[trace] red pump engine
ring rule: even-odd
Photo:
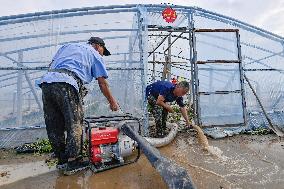
[[[120,162],[121,163],[125,162],[124,161],[123,157],[125,157],[131,155],[134,149],[134,146],[135,142],[127,136],[121,133],[120,133],[118,129],[114,127],[99,127],[97,128],[92,128],[91,133],[91,138],[90,142],[91,146],[91,162],[95,164],[100,163],[104,163],[111,162],[115,160]]]

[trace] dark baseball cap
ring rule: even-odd
[[[98,37],[92,37],[88,40],[88,44],[93,44],[94,43],[99,45],[103,47],[104,49],[104,53],[103,54],[104,56],[108,56],[111,55],[111,54],[105,46],[105,42],[103,41],[104,40]]]

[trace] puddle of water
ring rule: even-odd
[[[251,136],[239,136],[218,140],[209,140],[210,144],[208,149],[213,153],[208,153],[202,149],[193,133],[187,134],[180,135],[169,145],[160,149],[161,153],[186,169],[191,176],[193,181],[198,188],[206,189],[217,188],[248,188],[252,189],[267,188],[283,188],[284,184],[284,155],[283,142],[276,141],[271,144],[271,138],[267,138],[260,136],[254,138]],[[145,156],[142,155],[138,162],[130,165],[95,174],[89,171],[71,176],[62,176],[55,172],[27,179],[2,187],[4,189],[21,189],[52,188],[59,189],[64,188],[75,189],[85,189],[98,188],[102,189],[129,188],[133,189],[150,188],[166,188],[165,184],[160,176],[147,160]]]
[[[227,161],[228,159],[228,157],[227,157],[223,155],[222,156],[223,152],[220,148],[212,146],[208,146],[207,151],[208,149],[208,152],[222,161]]]
[[[26,178],[40,175],[48,172],[55,171],[55,168],[50,168],[46,165],[44,161],[36,161],[38,162],[22,163],[18,164],[2,165],[0,167],[0,172],[3,173],[7,173],[0,177],[0,186],[5,184],[9,184]]]
[[[137,161],[139,162],[128,165],[98,173],[94,174],[90,170],[75,174],[70,176],[66,176],[62,175],[56,171],[51,173],[40,175],[22,180],[8,185],[1,186],[1,189],[24,189],[28,188],[31,189],[35,189],[42,188],[40,189],[50,188],[61,189],[65,188],[72,189],[92,189],[96,188],[103,189],[121,189],[119,188],[128,189],[138,189],[161,188],[167,188],[166,185],[156,170],[153,168],[144,155]]]

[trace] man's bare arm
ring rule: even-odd
[[[187,127],[188,126],[190,126],[190,122],[188,116],[187,110],[186,107],[180,107],[180,110],[184,119],[185,119]]]
[[[115,99],[112,95],[110,90],[109,87],[107,80],[103,77],[98,77],[100,78],[97,78],[100,89],[103,94],[107,99],[110,105],[111,110],[116,111],[120,108],[119,107]]]
[[[173,113],[174,113],[173,108],[172,110],[171,106],[164,102],[165,100],[164,96],[160,95],[159,95],[156,102],[157,105],[161,106],[167,110],[168,112]]]

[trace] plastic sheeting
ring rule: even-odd
[[[93,7],[5,17],[0,17],[0,128],[36,126],[44,125],[41,107],[41,91],[36,85],[38,79],[43,75],[55,52],[63,44],[69,42],[77,42],[84,43],[92,36],[102,37],[113,55],[105,58],[107,67],[109,71],[109,81],[112,91],[118,100],[123,112],[127,112],[139,117],[147,117],[144,91],[147,83],[162,79],[163,63],[154,64],[149,62],[164,62],[170,58],[172,63],[169,71],[171,77],[179,77],[188,81],[192,76],[190,60],[237,59],[236,36],[232,33],[219,33],[209,32],[196,34],[197,52],[197,57],[192,53],[191,38],[191,32],[171,32],[171,42],[175,41],[171,46],[170,53],[168,47],[170,42],[167,38],[162,44],[162,40],[170,33],[166,31],[151,31],[148,26],[159,28],[183,27],[188,31],[193,28],[200,29],[239,29],[243,71],[251,82],[264,105],[265,110],[269,112],[274,124],[282,125],[283,99],[283,75],[284,71],[283,38],[235,19],[196,7],[172,6],[177,12],[177,20],[173,23],[168,23],[163,20],[161,13],[167,5],[127,5],[123,6]],[[244,83],[245,99],[244,104],[239,94],[225,94],[203,95],[200,99],[199,103],[201,110],[200,118],[205,125],[233,124],[244,121],[242,114],[245,113],[248,124],[254,118],[253,113],[262,114],[260,107],[246,83]],[[198,84],[201,92],[227,91],[240,90],[240,76],[237,64],[223,65],[211,65],[207,64],[196,69]],[[94,82],[88,85],[89,93],[85,100],[85,114],[98,116],[112,114],[105,99],[100,92],[95,80]],[[254,124],[259,125],[266,121],[262,121]],[[25,70],[18,70],[21,66]],[[155,50],[155,53],[147,54]],[[147,125],[143,124],[146,130]]]
[[[0,55],[1,68],[7,70],[0,70],[0,104],[1,108],[0,117],[0,127],[8,127],[36,125],[40,125],[44,124],[43,120],[41,96],[41,91],[37,84],[38,80],[44,74],[56,51],[63,43],[73,42],[86,43],[91,36],[97,36],[103,38],[112,55],[109,57],[104,57],[109,74],[109,83],[112,92],[117,99],[122,110],[137,116],[143,115],[143,107],[144,65],[140,58],[142,54],[141,45],[143,33],[138,30],[140,17],[136,7],[126,9],[119,9],[115,10],[111,8],[89,10],[84,8],[80,11],[69,11],[57,14],[52,12],[47,15],[43,13],[36,16],[26,16],[13,19],[0,19],[0,45],[1,57]],[[89,93],[85,99],[85,103],[84,107],[86,116],[94,115],[98,116],[102,115],[113,114],[109,109],[108,103],[100,91],[97,83],[95,80],[87,86]],[[24,69],[23,71],[17,71],[20,67]],[[40,102],[36,103],[36,97]]]

